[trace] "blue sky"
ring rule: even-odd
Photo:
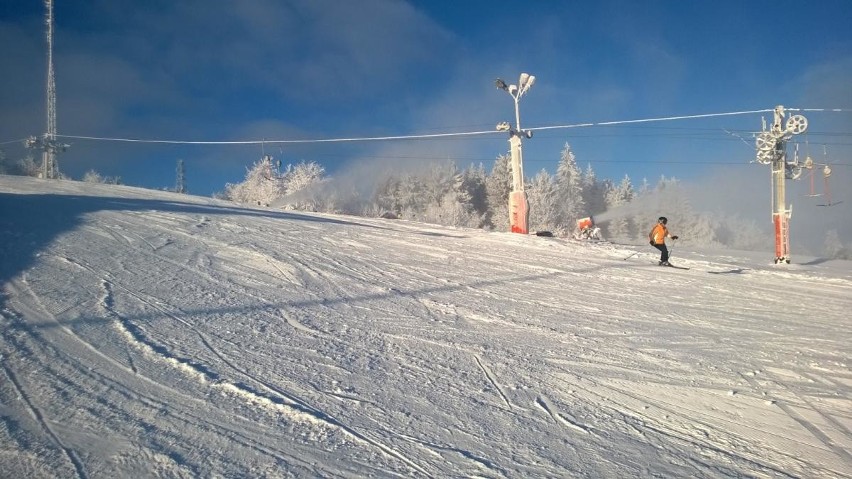
[[[801,1],[532,1],[528,2],[336,0],[55,1],[55,61],[59,135],[158,140],[217,141],[327,139],[485,131],[515,114],[511,98],[493,85],[497,76],[514,83],[521,71],[536,75],[536,83],[521,101],[521,126],[530,128],[611,121],[771,109],[778,104],[796,108],[852,108],[852,2],[847,0]],[[435,159],[456,158],[462,166],[483,162],[489,170],[496,156],[509,150],[504,134],[435,140],[249,145],[172,145],[65,139],[73,147],[59,157],[61,171],[78,179],[90,168],[134,186],[173,187],[177,159],[185,160],[190,192],[206,196],[244,178],[246,167],[268,152],[286,164],[315,160],[335,176],[367,177],[387,168],[405,169]],[[525,174],[530,177],[543,168],[553,172],[564,143],[570,143],[581,165],[591,164],[600,178],[656,181],[662,174],[695,181],[711,177],[756,177],[768,188],[768,167],[752,164],[751,132],[761,129],[761,114],[602,127],[542,130],[524,144]],[[19,139],[45,131],[45,75],[44,6],[41,0],[10,0],[0,5],[0,135],[1,149],[13,159],[25,154]],[[824,145],[839,177],[849,185],[852,112],[808,112],[810,127],[805,146],[821,158]]]

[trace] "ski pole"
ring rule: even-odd
[[[625,260],[626,260],[638,254],[638,251],[631,253],[630,255],[622,259]]]

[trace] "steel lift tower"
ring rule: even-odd
[[[771,165],[772,183],[772,217],[775,233],[775,263],[790,263],[789,222],[792,211],[792,204],[788,209],[786,205],[785,190],[785,180],[790,179],[797,179],[802,173],[802,166],[798,162],[798,155],[794,157],[793,161],[788,161],[786,150],[787,141],[793,136],[805,132],[807,128],[807,119],[801,115],[791,115],[784,125],[785,113],[785,108],[780,105],[774,108],[774,120],[770,130],[766,132],[765,123],[763,130],[756,138],[757,156],[756,162]]]
[[[53,58],[53,0],[45,0],[47,33],[47,73],[46,96],[47,128],[42,138],[32,137],[26,140],[26,146],[31,149],[42,149],[42,177],[48,179],[58,178],[59,174],[58,163],[56,157],[58,152],[65,151],[69,145],[59,144],[56,140],[56,91]]]

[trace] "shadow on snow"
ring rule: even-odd
[[[603,265],[573,270],[569,270],[522,276],[513,276],[484,280],[476,280],[466,283],[428,287],[415,290],[390,289],[386,292],[363,295],[332,298],[321,298],[298,301],[271,302],[237,305],[226,307],[186,309],[174,307],[170,311],[163,310],[149,314],[138,314],[130,316],[117,314],[100,317],[83,317],[55,322],[19,325],[25,329],[35,329],[92,324],[107,323],[117,321],[127,322],[132,321],[154,321],[173,318],[177,316],[183,319],[195,317],[204,318],[213,315],[237,315],[243,317],[254,312],[267,312],[281,310],[296,310],[320,306],[331,306],[343,303],[349,304],[387,299],[395,297],[414,297],[448,291],[465,290],[472,287],[478,288],[493,285],[532,281],[563,276],[572,276],[612,268],[633,268],[633,266],[618,262],[610,265]]]
[[[264,211],[232,206],[202,205],[163,200],[59,194],[22,194],[0,193],[0,285],[5,284],[31,266],[41,251],[45,250],[59,235],[72,230],[83,223],[87,214],[102,211],[150,211],[173,212],[210,215],[237,215],[284,219],[298,221],[345,224],[373,228],[381,227],[358,222],[279,211]],[[5,294],[0,293],[0,305],[5,305]]]

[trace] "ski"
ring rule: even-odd
[[[690,268],[687,267],[677,266],[669,264],[667,265],[660,265],[658,266],[664,267],[668,267],[672,268],[685,270],[689,270]]]

